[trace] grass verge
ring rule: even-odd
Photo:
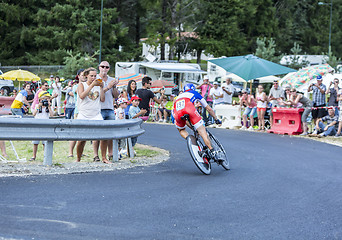
[[[53,152],[53,162],[61,164],[62,163],[74,162],[76,159],[76,146],[73,153],[74,157],[68,157],[69,153],[69,141],[55,141],[53,147],[54,151]],[[32,157],[33,153],[33,146],[32,141],[12,141],[15,149],[20,159],[24,159],[28,160]],[[152,157],[157,156],[160,152],[153,150],[149,149],[146,145],[137,144],[134,148],[137,157]],[[90,141],[87,141],[86,145],[84,149],[84,157],[82,157],[82,162],[93,162],[93,146]],[[8,157],[7,160],[17,160],[15,153],[12,148],[10,141],[6,141],[6,149]],[[39,163],[43,163],[44,154],[44,150],[41,142],[38,146],[37,157],[35,162]],[[130,161],[134,161],[134,157]]]

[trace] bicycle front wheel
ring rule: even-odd
[[[187,140],[187,143],[188,149],[193,160],[195,164],[201,172],[207,175],[209,175],[211,172],[211,165],[207,158],[206,157],[202,157],[203,155],[203,149],[204,145],[192,135],[189,135],[186,140]]]
[[[224,148],[217,138],[211,133],[208,130],[208,135],[210,139],[212,145],[215,150],[219,152],[220,158],[221,159],[223,160],[221,164],[221,165],[224,169],[228,170],[230,169],[230,165],[229,160],[227,156],[226,152]]]

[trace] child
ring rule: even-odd
[[[125,110],[127,106],[127,100],[124,98],[119,98],[117,101],[118,106],[119,106],[117,110],[116,111],[116,119],[125,119]]]
[[[35,109],[33,110],[33,114],[34,118],[39,119],[48,119],[53,116],[53,112],[51,106],[51,95],[46,91],[41,91],[38,96],[39,98],[39,104],[37,104],[35,105]],[[33,141],[32,143],[34,144],[33,149],[33,157],[29,160],[31,161],[35,161],[38,147],[38,145],[40,141]],[[43,145],[45,146],[45,144],[43,141]]]
[[[129,119],[132,119],[136,118],[140,116],[145,116],[143,115],[147,112],[146,111],[145,109],[140,110],[140,108],[138,106],[141,100],[142,99],[137,96],[132,96],[131,99],[132,106],[130,108],[128,113]],[[132,146],[134,147],[137,141],[137,137],[133,137],[131,138],[132,142]]]
[[[119,106],[116,110],[116,117],[115,115],[116,120],[120,120],[125,119],[125,110],[127,106],[127,100],[124,98],[119,98],[117,101],[118,106]],[[119,149],[119,159],[123,158],[122,157],[121,153],[122,154],[128,153],[122,149],[125,148],[125,139],[121,139],[118,141]]]

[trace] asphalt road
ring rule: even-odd
[[[24,178],[14,177],[0,179],[0,238],[27,239],[311,239],[342,239],[342,148],[306,139],[270,134],[218,129],[211,130],[220,139],[230,156],[231,170],[226,172],[222,167],[214,165],[210,176],[203,175],[192,162],[184,141],[173,126],[154,124],[143,124],[147,132],[139,138],[139,142],[170,150],[171,156],[169,161],[154,166],[113,172],[47,176],[36,176]]]

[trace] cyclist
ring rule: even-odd
[[[205,127],[204,122],[195,107],[196,102],[199,102],[215,120],[215,124],[223,124],[217,117],[215,113],[211,107],[207,103],[205,99],[195,90],[195,86],[192,84],[186,84],[184,87],[184,92],[178,96],[174,104],[174,108],[173,113],[175,120],[175,124],[181,136],[185,139],[189,136],[189,133],[185,130],[186,120],[181,118],[186,114],[188,114],[191,123],[197,131],[210,151],[211,157],[218,162],[219,158],[214,150],[212,146]]]

